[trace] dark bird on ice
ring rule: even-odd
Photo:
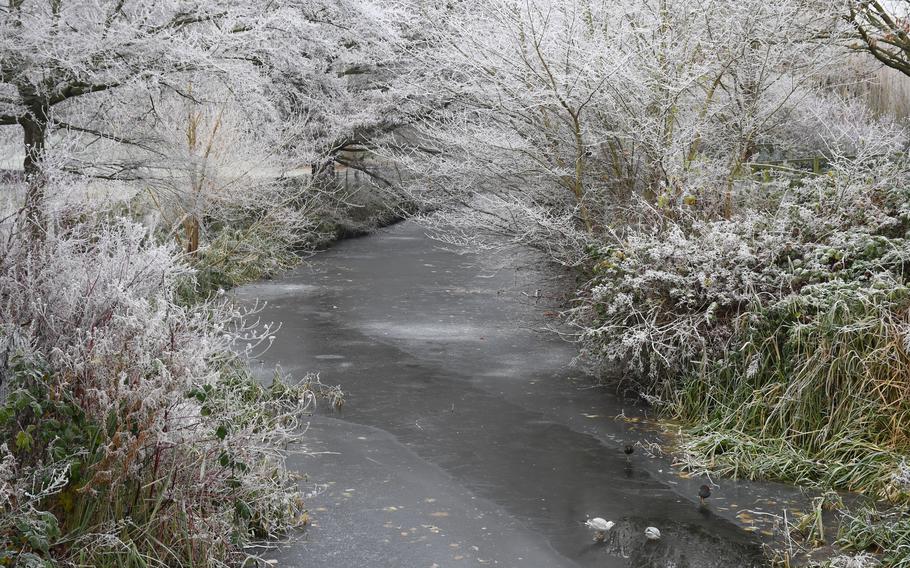
[[[699,489],[698,494],[701,504],[704,504],[706,498],[710,497],[711,493],[710,487],[707,485],[702,485]]]

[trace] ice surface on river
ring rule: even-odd
[[[677,477],[663,459],[649,458],[642,450],[628,459],[621,450],[625,442],[654,438],[647,430],[633,431],[618,415],[637,419],[638,409],[605,389],[596,389],[572,363],[576,347],[542,330],[551,320],[543,314],[554,307],[532,297],[550,276],[527,268],[541,264],[516,258],[480,258],[443,251],[407,222],[370,237],[342,242],[284,278],[241,289],[240,297],[270,299],[262,319],[282,321],[282,331],[264,361],[300,373],[314,370],[326,384],[340,384],[348,397],[339,413],[323,407],[310,421],[307,436],[313,455],[291,461],[322,489],[308,502],[314,523],[303,540],[275,556],[283,566],[388,568],[443,566],[650,568],[749,568],[763,559],[753,537],[733,524],[746,502],[754,506],[755,496],[749,485],[724,482],[714,491],[708,509],[699,509],[697,491],[703,480]],[[598,516],[617,522],[606,543],[597,545],[583,525],[584,518]],[[659,527],[662,540],[649,542],[642,535],[646,526]]]

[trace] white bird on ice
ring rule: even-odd
[[[603,542],[606,537],[606,532],[610,530],[616,523],[597,517],[592,519],[588,519],[584,524],[595,531],[594,540],[598,542]]]
[[[659,540],[661,537],[660,531],[655,527],[650,527],[650,526],[645,529],[645,535],[648,540]]]

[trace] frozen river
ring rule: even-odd
[[[458,254],[442,249],[414,224],[403,223],[368,237],[341,242],[283,278],[248,286],[238,292],[241,298],[259,298],[269,302],[262,319],[283,322],[277,341],[262,361],[264,373],[276,364],[295,376],[318,371],[324,383],[342,385],[347,400],[342,410],[322,409],[311,421],[308,437],[313,455],[294,457],[292,466],[307,474],[305,488],[318,494],[307,500],[314,524],[290,546],[269,554],[282,566],[351,568],[436,566],[733,568],[763,565],[762,554],[754,536],[733,522],[737,504],[754,498],[754,488],[730,483],[716,490],[708,508],[699,508],[696,490],[704,480],[681,478],[641,450],[627,460],[622,444],[657,437],[633,422],[640,410],[605,389],[591,389],[591,380],[570,365],[577,348],[542,330],[547,322],[547,297],[555,278],[531,267],[541,265],[530,252],[522,259]],[[604,544],[594,543],[582,521],[596,515],[617,522]],[[646,541],[643,532],[651,524],[664,535],[660,541]]]

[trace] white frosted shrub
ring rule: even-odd
[[[901,172],[852,165],[780,190],[777,195],[762,197],[762,205],[745,208],[730,219],[702,219],[683,205],[650,212],[643,222],[621,234],[607,235],[605,245],[592,248],[592,278],[583,292],[580,306],[572,312],[590,356],[600,361],[625,364],[643,383],[646,391],[723,354],[737,329],[764,311],[784,305],[794,297],[822,299],[829,288],[842,281],[857,282],[860,287],[872,287],[877,282],[902,281],[904,263],[909,253],[904,238],[910,194],[903,188]]]
[[[10,447],[0,457],[0,512],[24,515],[38,536],[25,537],[20,522],[13,528],[0,524],[0,555],[32,554],[48,560],[107,561],[132,553],[168,566],[193,561],[214,566],[237,558],[248,538],[274,535],[302,519],[292,477],[283,467],[284,446],[297,440],[297,418],[315,402],[312,380],[293,387],[276,380],[270,388],[254,382],[232,350],[253,350],[269,336],[270,329],[246,326],[246,314],[221,299],[190,307],[180,304],[178,290],[191,282],[192,274],[173,247],[153,243],[144,227],[124,219],[90,221],[62,229],[40,246],[24,239],[13,224],[3,226],[0,254],[0,359],[4,393],[0,403],[0,427]],[[22,488],[43,485],[52,471],[63,471],[63,480],[45,497],[29,500]],[[54,547],[60,532],[66,534],[70,547]]]

